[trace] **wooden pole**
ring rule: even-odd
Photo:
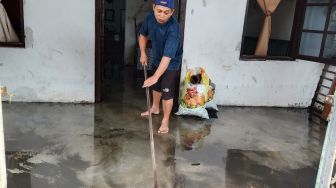
[[[155,156],[155,148],[154,144],[153,127],[152,122],[151,107],[151,103],[150,98],[149,87],[146,87],[147,106],[148,114],[149,125],[150,139],[151,157],[152,161],[153,182],[153,188],[158,188],[157,172],[157,168]],[[145,81],[147,78],[147,72],[146,65],[144,65],[144,73]]]

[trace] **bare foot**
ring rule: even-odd
[[[156,109],[151,108],[151,114],[158,115],[159,114],[159,110],[154,110]],[[143,118],[144,117],[149,115],[149,112],[147,111],[143,112],[140,114]]]
[[[167,134],[169,131],[169,121],[166,122],[162,121],[161,125],[158,131],[159,134]]]

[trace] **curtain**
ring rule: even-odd
[[[271,32],[271,16],[278,6],[281,0],[257,0],[258,3],[265,15],[265,20],[260,34],[259,37],[255,53],[256,56],[265,57],[267,56],[268,46],[269,41]]]
[[[0,42],[19,42],[19,39],[14,30],[9,19],[6,11],[5,8],[1,2],[1,0],[0,1]]]

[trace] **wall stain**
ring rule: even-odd
[[[222,65],[222,68],[227,71],[231,71],[233,69],[231,65]]]
[[[194,13],[194,9],[191,10],[191,15],[195,14]]]
[[[205,7],[207,6],[207,1],[206,0],[202,0],[204,8]]]
[[[29,47],[33,48],[34,46],[34,40],[33,31],[30,27],[26,27],[25,30],[25,39],[26,47]]]
[[[76,53],[81,56],[85,56],[85,52],[82,50],[75,50]]]
[[[187,59],[183,59],[183,65],[185,66],[185,70],[188,70],[189,69],[188,64],[188,60]]]
[[[301,108],[306,106],[303,102],[299,102],[299,103],[288,104],[288,107],[293,108]]]
[[[48,61],[52,59],[52,56],[49,49],[48,50],[44,50],[39,52],[39,55],[43,62],[44,61]]]
[[[80,80],[85,81],[85,79],[88,77],[86,75],[82,75],[82,79]]]
[[[252,78],[255,83],[258,83],[256,78],[253,76]]]
[[[236,45],[235,51],[240,51],[241,49],[241,42],[238,42],[237,47]]]
[[[33,101],[37,99],[38,99],[38,95],[36,91],[35,90],[35,89],[27,87],[19,87],[12,92],[16,94],[16,100],[21,101],[19,100],[24,100]]]
[[[51,52],[55,52],[61,55],[63,55],[63,52],[59,50],[52,48],[50,48]]]
[[[28,70],[29,74],[30,72],[31,78],[34,78],[34,73],[32,71]]]

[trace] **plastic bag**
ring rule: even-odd
[[[202,118],[209,119],[209,116],[206,108],[214,109],[218,111],[217,106],[213,101],[215,90],[215,84],[213,84],[203,68],[197,68],[188,70],[182,86],[182,90],[180,100],[179,110],[175,115],[188,115],[197,116]]]
[[[214,97],[215,91],[215,84],[213,83],[211,83],[208,91],[208,102],[206,102],[205,107],[207,109],[209,109],[214,110],[218,112],[219,111],[216,103],[213,97]]]
[[[179,108],[178,112],[174,113],[177,115],[188,115],[200,117],[205,119],[209,119],[209,116],[207,110],[203,107],[194,108],[190,108],[184,107],[180,105]]]

